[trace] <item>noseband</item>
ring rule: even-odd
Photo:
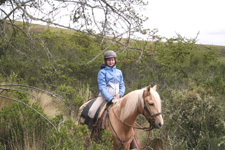
[[[163,113],[160,112],[152,115],[148,108],[145,106],[144,105],[143,116],[145,111],[146,111],[149,116],[148,123],[149,121],[150,126],[150,130],[153,130],[151,129],[155,128],[155,117],[160,115]]]

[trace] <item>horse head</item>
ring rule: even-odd
[[[159,95],[156,91],[156,85],[152,88],[149,86],[144,90],[143,95],[144,106],[143,110],[143,114],[146,118],[150,124],[150,127],[151,129],[156,128],[161,128],[161,127],[163,124],[163,120],[161,110],[161,100]]]

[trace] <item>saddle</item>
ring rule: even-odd
[[[102,133],[106,127],[106,126],[105,122],[107,114],[107,109],[112,106],[112,103],[108,103],[105,101],[101,104],[96,113],[94,117],[94,120],[90,118],[89,119],[88,112],[89,110],[94,102],[95,102],[96,98],[93,99],[84,104],[85,106],[81,107],[82,111],[80,115],[80,121],[79,119],[80,124],[84,125],[85,124],[89,126],[90,125],[90,121],[94,121],[93,126],[89,128],[91,132],[91,139],[97,142],[100,140]]]
[[[104,130],[105,128],[106,130],[106,121],[108,110],[112,107],[112,103],[107,103],[105,100],[100,106],[97,111],[94,118],[96,119],[94,124],[93,125],[91,129],[90,127],[91,134],[90,138],[92,139],[90,140],[97,142],[95,143],[99,143],[101,141],[101,137]],[[89,125],[89,121],[92,119],[88,117],[88,112],[92,105],[96,99],[96,98],[89,101],[82,105],[79,112],[80,119],[79,120],[80,124],[85,125],[83,124]],[[134,140],[133,139],[130,145],[130,149],[134,149],[138,148],[137,142]]]

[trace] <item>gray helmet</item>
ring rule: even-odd
[[[115,52],[111,50],[107,51],[104,53],[104,59],[113,58],[117,58],[117,56]]]

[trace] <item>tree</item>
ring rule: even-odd
[[[33,41],[29,35],[29,24],[35,22],[55,26],[86,33],[93,36],[100,38],[100,44],[103,50],[110,48],[112,42],[106,42],[108,41],[112,41],[120,44],[123,49],[133,50],[146,51],[146,47],[139,47],[130,45],[130,39],[139,40],[144,38],[148,40],[152,38],[156,31],[151,30],[143,28],[143,24],[148,18],[140,14],[140,10],[142,10],[148,5],[147,1],[143,0],[119,0],[115,1],[109,0],[73,0],[75,1],[67,0],[47,0],[43,1],[23,0],[22,1],[16,0],[1,0],[0,5],[1,21],[0,19],[1,29],[1,34],[5,34],[4,31],[6,24],[11,24],[13,29],[18,28],[24,32],[31,41]],[[28,26],[27,30],[22,29],[14,23],[19,20],[23,20],[24,25]],[[14,37],[15,32],[10,36]],[[122,40],[122,38],[126,38],[126,40]]]

